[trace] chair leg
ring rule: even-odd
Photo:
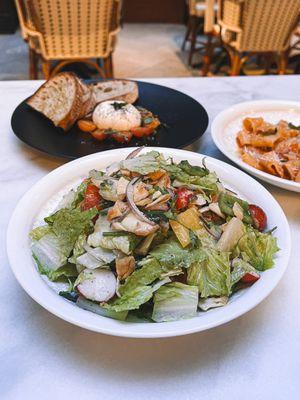
[[[42,72],[45,80],[49,79],[50,75],[50,61],[46,60],[42,60]]]
[[[192,21],[191,21],[193,17],[191,16],[189,16],[187,26],[186,32],[182,45],[181,50],[184,51],[185,51],[186,42],[188,41],[190,36],[191,32]]]
[[[114,73],[113,58],[113,54],[111,53],[109,57],[110,61],[110,77],[113,78],[114,78]]]
[[[236,76],[240,74],[240,73],[242,62],[240,54],[236,52],[230,51],[229,54],[230,55],[231,65],[230,76]]]
[[[271,66],[272,60],[272,54],[268,53],[266,53],[264,58],[265,64],[265,74],[269,75],[270,73]]]
[[[278,58],[278,74],[280,75],[284,75],[286,73],[286,69],[288,64],[288,52],[286,51],[284,52],[280,52]]]
[[[38,72],[37,69],[37,55],[33,49],[29,48],[29,75],[30,79],[37,79]]]
[[[113,65],[112,54],[111,54],[106,58],[104,60],[104,68],[105,76],[108,78],[113,78],[114,74],[113,69]]]
[[[205,53],[203,57],[203,66],[201,75],[203,76],[207,76],[209,72],[212,58],[214,48],[213,39],[213,35],[211,34],[207,34],[207,42],[205,46]]]
[[[191,66],[192,64],[192,58],[195,51],[196,46],[197,34],[197,24],[198,20],[197,17],[193,17],[195,16],[191,17],[191,42],[189,55],[188,60],[188,65]]]

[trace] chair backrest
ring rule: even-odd
[[[188,4],[189,14],[191,16],[204,17],[204,32],[205,34],[210,33],[212,32],[214,24],[215,24],[216,6],[216,0],[188,0]]]
[[[222,28],[235,34],[235,40],[232,41],[232,36],[228,36],[232,42],[233,46],[239,51],[258,52],[284,51],[289,46],[289,42],[293,31],[297,24],[300,11],[300,0],[219,0],[219,7],[218,22]]]
[[[206,0],[187,0],[189,15],[194,16],[200,16],[204,15],[205,1]],[[197,3],[203,5],[203,12],[201,13],[200,14],[196,7],[197,5]]]
[[[27,41],[28,39],[28,29],[35,29],[30,17],[29,11],[27,6],[27,2],[20,0],[15,0],[16,7],[19,21],[20,29],[21,27],[21,32],[23,39]]]
[[[23,3],[23,9],[27,14],[27,18],[39,34],[43,42],[42,51],[44,58],[48,59],[93,58],[99,58],[106,57],[112,49],[114,38],[119,29],[121,0],[17,0],[16,3]]]

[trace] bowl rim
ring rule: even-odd
[[[284,250],[275,263],[275,267],[262,273],[267,279],[264,290],[259,290],[257,285],[255,299],[253,288],[247,290],[235,301],[222,308],[212,310],[205,314],[205,320],[199,316],[189,319],[172,322],[156,323],[139,323],[118,321],[97,315],[81,309],[74,304],[62,298],[44,282],[33,263],[29,247],[29,238],[21,235],[22,225],[26,231],[26,223],[32,227],[32,223],[38,212],[31,211],[31,217],[23,211],[30,208],[37,192],[51,180],[58,178],[60,174],[67,175],[77,166],[106,157],[113,157],[120,160],[136,148],[131,148],[111,150],[82,157],[61,166],[52,171],[37,182],[32,188],[27,191],[19,201],[11,217],[7,231],[7,252],[10,266],[16,278],[27,294],[43,307],[53,314],[66,321],[83,328],[93,331],[116,336],[136,338],[157,338],[179,336],[198,332],[219,326],[236,318],[251,310],[270,294],[280,281],[288,265],[291,247],[290,229],[286,218],[280,206],[270,193],[258,182],[245,173],[230,165],[217,159],[200,154],[178,149],[150,147],[146,147],[143,152],[154,150],[180,158],[196,158],[200,161],[205,157],[207,161],[229,171],[234,175],[238,174],[241,179],[247,179],[253,188],[258,188],[271,203],[280,219],[280,229],[283,233]],[[31,268],[25,271],[19,267],[22,254],[28,260],[29,253],[31,261]],[[20,235],[21,247],[17,253],[15,242]],[[29,275],[34,279],[30,282]],[[18,225],[18,232],[14,227]]]
[[[237,156],[231,151],[224,146],[221,136],[221,130],[225,120],[227,120],[231,115],[237,117],[236,113],[239,111],[241,114],[245,112],[248,107],[254,107],[258,106],[273,107],[279,106],[290,107],[296,107],[300,109],[300,102],[295,101],[259,99],[259,100],[247,101],[234,104],[217,114],[213,120],[211,126],[211,134],[214,142],[218,149],[230,160],[251,174],[273,185],[292,191],[300,192],[300,183],[283,178],[278,177],[257,169],[244,162],[241,158]]]

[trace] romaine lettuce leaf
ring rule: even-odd
[[[221,297],[217,297],[201,298],[198,303],[198,307],[203,311],[206,311],[212,308],[222,307],[222,306],[226,305],[228,301],[228,297],[227,296],[223,296]]]
[[[194,176],[198,176],[202,177],[207,175],[209,174],[209,170],[204,166],[203,167],[191,165],[187,160],[182,160],[178,165],[179,168],[181,168],[181,170],[189,175]]]
[[[108,179],[105,179],[100,183],[99,192],[102,198],[108,201],[112,201],[114,202],[118,200],[118,192],[117,194],[118,181],[114,179],[110,178],[106,178]]]
[[[78,272],[75,265],[71,264],[68,263],[62,266],[55,270],[50,269],[42,265],[38,258],[33,253],[33,258],[35,259],[39,272],[41,275],[45,275],[52,281],[64,280],[68,280],[68,278],[75,278],[78,276]]]
[[[86,243],[86,234],[82,233],[84,234],[80,234],[76,241],[74,246],[72,256],[67,260],[70,262],[74,264],[76,264],[76,261],[77,257],[78,257],[85,253],[85,251],[84,247]]]
[[[97,213],[97,209],[95,208],[82,212],[78,209],[63,209],[58,211],[45,219],[48,224],[50,233],[43,236],[32,244],[32,252],[46,270],[56,270],[66,264],[68,258],[79,236],[88,230],[92,225],[91,220]],[[44,227],[42,231],[46,231]]]
[[[243,211],[243,222],[247,223],[248,224],[252,224],[253,221],[249,210],[249,203],[237,197],[224,192],[221,192],[219,196],[218,203],[220,209],[225,215],[234,216],[234,213],[233,208],[235,203],[239,204]]]
[[[179,174],[178,174],[175,179],[173,183],[174,186],[177,187],[183,186],[191,189],[198,190],[202,190],[208,192],[209,194],[213,194],[218,193],[219,190],[218,185],[218,179],[215,173],[211,172],[207,175],[202,177],[196,176],[191,176],[183,172]]]
[[[230,266],[229,257],[229,253],[223,252],[219,252],[211,248],[209,249],[201,249],[205,255],[204,260],[194,262],[187,272],[187,280],[188,284],[198,286],[200,295],[203,299],[212,296],[229,296],[231,289]]]
[[[174,321],[193,317],[196,315],[198,302],[198,290],[197,286],[192,286],[177,282],[173,282],[160,287],[154,294],[154,303],[152,319],[157,322],[163,322]]]
[[[96,303],[79,296],[76,302],[77,306],[83,309],[97,314],[106,317],[123,321],[126,319],[128,312],[127,310],[121,312],[117,312],[113,310],[103,308],[103,307]]]
[[[72,200],[71,208],[75,208],[79,206],[79,204],[83,201],[85,192],[88,184],[89,182],[88,180],[84,180],[77,188],[75,192],[73,202]]]
[[[73,208],[73,205],[76,199],[76,191],[72,190],[65,194],[59,203],[57,207],[57,210],[59,210],[63,208]]]
[[[45,235],[39,240],[34,242],[32,246],[32,251],[35,258],[39,260],[40,264],[42,265],[45,270],[56,270],[61,267],[67,262],[68,252],[60,240],[53,232],[49,234]]]
[[[126,169],[132,172],[136,172],[142,175],[146,175],[152,172],[158,171],[160,168],[159,158],[160,154],[156,151],[152,151],[147,153],[131,159],[124,160],[120,162],[120,168],[122,169]]]
[[[143,273],[140,277],[138,284],[127,285],[125,290],[122,291],[120,298],[111,301],[111,302],[101,305],[105,308],[117,312],[122,312],[122,311],[138,309],[142,305],[149,301],[152,297],[154,292],[160,289],[165,284],[170,282],[170,278],[165,278],[158,281],[152,285],[146,285],[151,281],[152,283],[153,279]],[[151,274],[150,270],[147,271],[152,275]],[[155,268],[154,264],[151,265]]]
[[[119,250],[127,255],[131,254],[135,247],[137,246],[141,239],[135,235],[130,233],[124,232],[123,236],[114,236],[111,228],[110,224],[105,215],[99,215],[99,216],[94,227],[94,233],[90,234],[87,241],[90,246],[97,247],[101,246],[106,249],[113,250]],[[112,237],[106,234],[112,231]],[[103,236],[104,231],[106,235]]]
[[[173,237],[171,237],[163,243],[157,246],[154,250],[150,251],[150,255],[156,259],[157,259],[164,269],[185,268],[189,268],[191,264],[197,260],[204,259],[205,255],[203,253],[201,247],[199,250],[198,248],[192,249],[190,247],[182,248],[182,247],[177,239]]]
[[[91,269],[95,269],[104,266],[105,264],[103,261],[96,258],[92,255],[88,253],[85,253],[76,258],[76,264],[77,264],[86,268]]]
[[[233,217],[226,225],[226,226],[216,246],[216,248],[220,251],[226,251],[230,252],[234,249],[241,238],[244,235],[245,231],[245,226],[241,220],[235,217]]]
[[[175,238],[171,237],[170,239],[159,245],[149,253],[150,254],[138,263],[139,269],[137,269],[126,279],[124,284],[119,286],[119,291],[121,295],[139,286],[149,285],[156,280],[167,276],[167,273],[174,270],[180,271],[180,268],[188,268],[196,261],[202,260],[206,257],[202,250],[197,248],[193,249],[182,248],[180,244]]]
[[[72,250],[79,236],[83,233],[85,233],[91,229],[92,225],[91,220],[96,216],[98,212],[96,208],[93,208],[82,212],[78,209],[62,209],[50,216],[51,220],[51,226],[54,233],[57,237],[63,247],[64,247],[66,255],[68,256]],[[48,217],[46,223],[49,219]]]
[[[30,238],[35,241],[37,241],[41,239],[41,238],[47,234],[51,233],[52,231],[51,227],[48,225],[44,225],[34,228],[29,234]]]
[[[236,257],[237,256],[241,257],[245,261],[251,264],[255,268],[260,271],[263,271],[270,268],[274,265],[274,257],[276,253],[279,249],[277,245],[277,238],[267,233],[262,233],[256,230],[251,227],[247,227],[247,232],[239,241],[234,253]]]
[[[101,241],[103,234],[103,232],[107,232],[111,231],[110,223],[108,220],[106,215],[102,215],[100,214],[95,224],[94,228],[94,232],[89,235],[87,241],[89,245],[94,247],[98,247],[101,245]]]
[[[96,248],[92,248],[87,245],[83,246],[87,252],[83,254],[76,258],[76,264],[79,265],[83,266],[89,269],[94,269],[102,267],[108,268],[108,264],[110,264],[116,257],[114,253],[100,247]]]
[[[100,242],[100,246],[107,249],[115,250],[119,250],[123,252],[123,253],[127,255],[131,254],[134,249],[138,244],[140,242],[140,238],[139,238],[135,235],[131,233],[128,233],[121,236],[115,236],[117,237],[109,236],[103,236]]]
[[[118,312],[122,312],[122,311],[138,309],[141,305],[145,303],[151,299],[153,295],[153,288],[150,286],[139,286],[129,291],[130,290],[126,291],[121,297],[114,300],[108,303],[101,304],[106,310],[112,310]]]
[[[172,164],[168,164],[165,162],[161,162],[162,167],[169,173],[175,187],[185,186],[191,189],[197,189],[206,191],[210,194],[216,193],[219,191],[218,184],[218,177],[214,172],[210,172],[205,168],[190,165],[187,161],[182,161],[178,165]]]
[[[97,180],[102,180],[103,176],[104,176],[104,172],[99,170],[94,169],[89,171],[89,177],[94,179]]]
[[[257,272],[254,267],[253,267],[247,262],[239,258],[236,258],[232,260],[232,261],[231,282],[232,286],[239,282],[242,277],[248,272],[255,272],[257,275]]]
[[[125,283],[119,286],[119,292],[122,296],[126,293],[131,291],[140,286],[144,286],[149,285],[157,279],[159,278],[162,273],[166,271],[166,268],[159,263],[155,258],[149,257],[142,260],[139,264],[140,268],[135,270],[125,281]]]
[[[87,245],[85,245],[85,250],[94,257],[99,260],[102,260],[104,264],[109,264],[116,259],[116,255],[111,251],[101,247],[93,248]]]

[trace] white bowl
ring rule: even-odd
[[[262,185],[241,171],[225,163],[213,158],[206,157],[207,167],[216,172],[222,181],[233,190],[241,194],[252,203],[257,203],[264,209],[268,216],[268,227],[277,226],[276,234],[280,250],[276,258],[275,267],[261,274],[261,279],[251,287],[241,291],[231,298],[229,304],[224,307],[206,312],[201,312],[195,318],[173,322],[161,323],[122,322],[100,316],[79,308],[74,304],[61,297],[46,284],[37,271],[31,255],[30,246],[28,235],[36,219],[54,209],[62,193],[81,178],[87,175],[88,171],[95,168],[102,169],[114,162],[125,158],[132,148],[107,151],[87,156],[68,163],[56,169],[43,178],[28,191],[19,202],[10,220],[7,235],[7,251],[11,267],[15,276],[23,288],[32,298],[49,311],[59,317],[69,322],[87,329],[94,331],[117,336],[141,338],[147,338],[168,337],[193,333],[218,326],[242,315],[260,303],[275,288],[282,276],[287,266],[290,252],[290,233],[288,223],[282,210],[276,201]],[[172,156],[177,161],[187,159],[190,163],[200,165],[204,156],[194,153],[177,149],[155,148],[166,156]],[[145,148],[143,152],[155,149]]]
[[[263,117],[267,122],[276,123],[282,119],[300,126],[300,102],[288,101],[264,100],[259,100],[255,101],[245,102],[234,105],[218,114],[213,121],[211,128],[212,137],[216,145],[222,153],[246,171],[262,180],[274,185],[290,191],[300,192],[300,183],[281,178],[259,170],[244,162],[241,158],[236,140],[237,133],[241,130],[242,125],[242,121],[246,116],[253,117]]]

